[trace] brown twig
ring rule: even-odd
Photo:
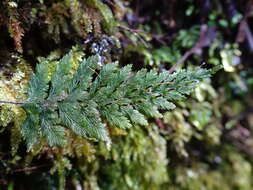
[[[139,33],[144,33],[151,36],[152,38],[156,40],[163,45],[167,45],[166,42],[164,42],[161,38],[164,36],[160,35],[159,35],[147,32],[143,30],[137,29],[133,29],[123,25],[118,25],[118,27],[124,30],[126,30],[132,33],[138,34]],[[142,38],[141,40],[143,40]]]
[[[4,170],[0,171],[0,173],[6,173],[4,174],[11,173],[9,174],[20,172],[30,171],[45,167],[52,165],[50,164],[44,164],[42,165],[37,166],[22,168],[16,169],[12,171],[2,171]]]
[[[149,34],[149,33],[143,30],[137,29],[133,29],[123,25],[118,25],[118,27],[124,30],[131,31],[129,32],[136,33],[144,33]]]
[[[162,120],[159,118],[155,118],[155,120],[159,128],[164,130],[166,127]]]
[[[185,62],[186,59],[190,56],[198,51],[206,45],[205,42],[206,34],[208,29],[207,25],[203,24],[204,25],[201,25],[200,31],[200,35],[198,40],[196,44],[188,51],[178,60],[176,64],[171,67],[168,72],[170,74],[176,70],[178,66]]]
[[[249,45],[251,50],[253,50],[253,36],[250,30],[250,28],[247,21],[248,17],[250,17],[253,7],[253,1],[251,0],[249,0],[246,6],[246,9],[243,17],[240,22],[237,36],[236,37],[236,43],[241,43],[247,38]]]

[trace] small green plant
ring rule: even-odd
[[[22,133],[27,143],[29,149],[42,140],[46,140],[50,146],[61,145],[65,144],[65,137],[67,129],[80,136],[104,141],[110,145],[110,139],[107,129],[107,125],[113,126],[125,129],[133,126],[131,125],[147,125],[148,123],[145,116],[154,117],[162,117],[159,109],[171,110],[176,106],[171,102],[183,99],[192,92],[199,80],[210,76],[211,70],[199,69],[195,71],[189,70],[184,70],[171,74],[164,72],[159,74],[153,70],[149,71],[143,69],[135,73],[131,69],[131,64],[119,69],[117,63],[113,63],[102,66],[98,65],[98,56],[92,56],[87,59],[82,58],[79,63],[78,69],[73,71],[71,64],[72,51],[58,61],[55,71],[49,73],[49,61],[46,59],[40,61],[36,68],[36,72],[30,79],[27,93],[28,97],[27,101],[21,105],[26,112],[27,116],[21,127]]]

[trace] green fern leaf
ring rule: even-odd
[[[130,64],[120,69],[116,63],[108,64],[102,67],[97,64],[98,60],[97,56],[92,56],[87,59],[80,60],[78,68],[74,74],[70,75],[69,71],[71,67],[72,56],[71,52],[59,60],[55,71],[49,81],[47,72],[48,64],[45,60],[37,65],[36,72],[32,77],[29,84],[28,95],[28,103],[23,106],[27,114],[27,118],[22,127],[22,133],[27,142],[29,149],[40,139],[46,139],[50,146],[61,145],[65,144],[65,130],[69,130],[78,135],[87,138],[104,141],[110,144],[110,138],[107,129],[106,124],[124,129],[133,127],[131,125],[149,125],[145,117],[163,117],[159,110],[160,109],[170,110],[175,108],[173,102],[185,99],[202,78],[210,77],[211,70],[200,69],[196,71],[188,70],[182,70],[174,74],[162,73],[159,74],[153,70],[148,72],[145,68],[136,73],[132,72]]]

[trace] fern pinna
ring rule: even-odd
[[[27,114],[27,118],[21,127],[21,130],[29,149],[41,139],[46,139],[50,146],[66,144],[64,136],[67,128],[68,129],[80,136],[104,141],[110,144],[110,138],[106,126],[107,124],[124,129],[129,128],[133,125],[148,125],[146,117],[163,117],[158,109],[172,109],[176,106],[171,102],[184,99],[193,89],[200,79],[210,76],[210,70],[203,69],[199,69],[195,71],[189,70],[182,70],[169,75],[166,71],[158,74],[155,70],[147,71],[145,68],[137,72],[133,72],[130,64],[120,69],[116,63],[108,64],[102,67],[98,64],[98,58],[95,56],[80,60],[78,68],[73,74],[70,74],[71,64],[71,52],[58,61],[56,68],[51,77],[49,77],[49,63],[46,59],[37,64],[36,71],[32,76],[29,83],[27,104],[26,102],[23,106]]]

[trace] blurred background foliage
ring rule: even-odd
[[[165,112],[163,119],[149,120],[149,127],[137,126],[127,131],[108,127],[113,141],[111,151],[101,142],[95,142],[78,137],[71,133],[68,134],[68,144],[63,147],[50,147],[44,142],[27,153],[19,128],[25,116],[24,111],[16,105],[0,104],[0,186],[4,189],[41,189],[112,190],[116,189],[137,190],[156,189],[187,190],[249,190],[253,189],[253,134],[253,72],[252,68],[253,46],[252,24],[253,20],[253,4],[251,0],[204,0],[178,0],[148,0],[144,1],[134,0],[3,0],[0,3],[0,100],[21,102],[26,96],[25,92],[29,78],[35,66],[36,60],[46,57],[51,60],[52,72],[55,67],[56,60],[74,46],[75,52],[72,59],[74,63],[83,55],[99,55],[101,65],[117,61],[122,65],[131,63],[135,69],[146,68],[172,72],[172,69],[203,67],[209,68],[215,65],[222,65],[224,69],[215,74],[212,78],[201,82],[187,102],[176,102],[177,108],[170,112]]]

